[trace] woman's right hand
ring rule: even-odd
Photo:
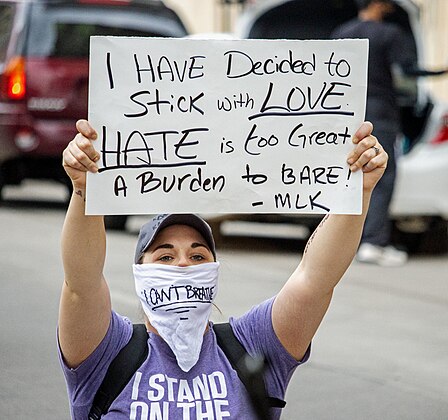
[[[76,126],[78,133],[72,141],[71,141],[63,152],[63,160],[62,164],[67,174],[71,179],[74,189],[80,189],[85,190],[86,184],[86,174],[88,170],[93,173],[98,172],[98,168],[96,163],[99,159],[99,155],[93,146],[92,142],[97,139],[97,133],[91,126],[87,120],[78,120]]]

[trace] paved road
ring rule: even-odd
[[[404,268],[389,269],[353,264],[335,293],[333,303],[314,341],[311,361],[297,370],[288,392],[284,419],[343,420],[398,420],[409,419],[442,420],[448,418],[448,256],[420,257],[414,256]],[[26,190],[9,191],[6,202],[0,208],[0,257],[1,277],[0,308],[0,419],[38,419],[55,420],[68,419],[65,385],[58,365],[55,342],[58,297],[62,279],[62,271],[59,254],[59,237],[65,210],[59,201],[48,202],[41,184],[29,184]],[[300,258],[300,249],[293,250],[290,243],[278,242],[278,250],[272,250],[271,242],[258,240],[250,245],[233,240],[218,252],[223,267],[218,304],[224,314],[215,313],[214,319],[219,321],[230,315],[241,314],[252,305],[274,294],[281,286]],[[131,266],[136,230],[141,220],[131,219],[129,233],[111,233],[109,237],[106,275],[111,285],[114,308],[136,320],[140,319],[138,305],[133,293]],[[24,201],[23,196],[31,196],[41,202]]]

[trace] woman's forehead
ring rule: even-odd
[[[200,241],[206,243],[202,235],[196,229],[192,227],[187,225],[175,224],[166,227],[162,229],[153,241],[153,245],[162,241],[174,241],[185,240]]]

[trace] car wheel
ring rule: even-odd
[[[2,173],[0,171],[0,203],[3,199],[3,194],[2,196],[4,185],[5,187],[4,177]]]
[[[66,189],[67,194],[66,197],[67,197],[66,201],[67,205],[68,205],[71,199],[73,192],[73,186],[70,180],[66,181],[68,180],[63,179],[62,182]]]
[[[207,222],[212,230],[212,234],[214,239],[215,245],[218,248],[222,246],[224,241],[224,239],[223,235],[221,231],[222,220],[221,219],[217,219],[215,220],[208,220]]]
[[[404,245],[410,253],[435,254],[448,253],[448,221],[438,217],[431,217],[429,218],[420,218],[417,222],[414,218],[413,223],[414,228],[417,224],[421,227],[417,229],[410,228],[409,220],[405,222],[397,221],[394,223],[393,234],[393,242]]]
[[[107,230],[125,230],[128,216],[126,215],[108,215],[110,216],[105,216],[104,219],[105,226]]]

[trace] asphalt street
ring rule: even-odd
[[[383,268],[353,263],[336,290],[331,307],[313,342],[311,360],[297,370],[290,384],[283,419],[342,420],[418,420],[448,420],[448,256],[412,256],[403,268]],[[54,420],[69,419],[65,385],[59,366],[56,349],[56,332],[59,294],[63,278],[59,244],[65,209],[61,199],[63,190],[36,183],[28,183],[25,187],[6,190],[4,203],[0,205],[0,259],[1,277],[0,308],[0,419],[39,419]],[[214,311],[213,320],[220,321],[243,313],[253,305],[277,292],[300,260],[302,250],[300,241],[270,241],[229,238],[225,246],[217,250],[222,274],[217,303],[222,312]],[[141,316],[134,293],[131,267],[137,230],[142,218],[130,219],[128,232],[109,232],[105,275],[110,284],[114,308],[137,322]]]

